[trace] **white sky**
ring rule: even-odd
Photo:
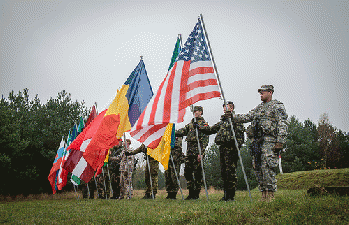
[[[274,98],[283,102],[289,115],[294,115],[302,122],[308,118],[317,123],[321,113],[328,113],[332,124],[345,132],[349,132],[348,95],[349,1],[268,1],[264,0],[254,1],[147,1],[111,1],[79,0],[41,1],[29,0],[23,1],[1,0],[0,31],[0,92],[6,99],[11,90],[18,91],[28,87],[31,98],[37,93],[43,104],[63,89],[72,94],[72,100],[85,101],[87,108],[97,102],[99,112],[107,108],[116,95],[116,91],[126,80],[138,63],[142,54],[154,94],[166,74],[178,33],[182,34],[184,43],[194,27],[199,15],[203,14],[206,27],[226,98],[235,102],[237,113],[246,113],[261,102],[257,89],[264,84],[273,84],[275,88]],[[212,125],[219,120],[222,109],[222,99],[213,99],[200,103],[204,108],[204,118]],[[191,117],[188,113],[185,123],[189,121]]]

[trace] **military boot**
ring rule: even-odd
[[[189,194],[185,200],[192,200],[194,196],[194,190],[190,189],[189,190]]]
[[[145,196],[141,199],[152,199],[151,194],[149,193],[145,193]]]
[[[232,189],[227,191],[227,196],[225,201],[235,201],[235,189]]]
[[[194,193],[194,195],[192,199],[197,200],[195,199],[199,199],[200,190],[195,190]]]
[[[224,196],[218,201],[226,201],[227,197],[227,192],[228,191],[224,190]]]

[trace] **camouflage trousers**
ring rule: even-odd
[[[202,170],[201,163],[197,160],[198,156],[198,155],[193,154],[195,155],[189,155],[186,157],[185,164],[184,176],[185,176],[187,183],[187,188],[190,190],[195,190],[200,191],[201,189],[203,176],[202,175]]]
[[[116,198],[120,196],[120,172],[117,168],[117,170],[113,170],[109,171],[112,173],[110,173],[111,179],[110,177],[111,181],[112,191],[113,193],[112,198]]]
[[[85,183],[84,181],[80,181],[82,182],[81,184],[81,188],[83,196],[83,198],[87,198],[94,199],[94,193],[96,189],[96,186],[93,178],[89,181],[91,182]]]
[[[110,187],[108,173],[106,168],[103,168],[103,171],[105,172],[102,172],[96,177],[97,185],[98,198],[102,199],[109,198],[110,196]]]
[[[133,195],[132,178],[132,171],[120,171],[120,199],[125,199],[123,198],[130,199],[131,199]]]
[[[175,172],[176,171],[179,180],[180,166],[180,162],[174,160],[175,168],[174,170],[171,158],[168,163],[168,170],[165,171],[164,176],[165,174],[166,186],[166,191],[169,192],[178,192],[179,188],[176,175]]]
[[[153,188],[154,195],[157,194],[158,184],[158,178],[159,162],[149,156],[147,156],[149,160],[150,168],[150,173],[149,175],[149,169],[148,164],[146,165],[145,172],[145,180],[147,187],[145,194],[150,194],[152,193],[151,184]],[[152,185],[150,182],[150,176],[151,174],[152,181]]]
[[[236,189],[237,181],[237,176],[236,172],[237,166],[238,157],[238,153],[235,147],[232,147],[235,145],[221,145],[219,146],[220,156],[221,176],[224,184],[224,189],[225,191],[230,190],[234,190]]]
[[[275,143],[273,142],[263,142],[261,146],[261,162],[260,167],[257,161],[259,160],[255,157],[257,156],[252,156],[252,160],[256,178],[258,182],[258,186],[260,191],[271,191],[275,192],[277,189],[277,182],[276,175],[278,163],[278,156],[274,152]]]

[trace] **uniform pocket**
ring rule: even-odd
[[[270,168],[274,168],[278,166],[278,157],[275,156],[275,155],[271,155],[267,157],[267,163]]]

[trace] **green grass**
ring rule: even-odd
[[[255,189],[251,191],[253,202],[251,202],[247,191],[238,191],[234,202],[219,202],[224,192],[210,189],[209,194],[210,201],[207,201],[204,191],[201,192],[200,199],[195,201],[182,201],[179,194],[176,200],[166,200],[166,191],[160,191],[155,200],[142,200],[144,191],[136,191],[133,200],[101,200],[97,199],[89,200],[77,199],[74,193],[55,195],[45,195],[28,198],[20,198],[9,201],[2,201],[0,205],[0,223],[9,224],[349,224],[349,196],[341,197],[333,195],[326,195],[315,197],[309,197],[306,193],[306,187],[311,185],[310,181],[301,181],[305,179],[319,179],[327,182],[337,176],[346,181],[341,180],[331,183],[335,186],[348,181],[347,177],[348,169],[332,171],[312,171],[316,174],[309,177],[309,172],[299,172],[278,176],[280,184],[274,201],[269,203],[260,201],[260,193]],[[286,186],[294,189],[299,188],[299,190],[287,190]],[[188,191],[183,191],[186,196]],[[296,178],[300,182],[294,182]]]
[[[328,169],[322,170],[304,171],[300,171],[292,173],[286,173],[282,175],[280,174],[277,175],[278,185],[279,189],[297,190],[302,189],[308,189],[312,187],[323,186],[349,186],[349,167],[344,169]]]

